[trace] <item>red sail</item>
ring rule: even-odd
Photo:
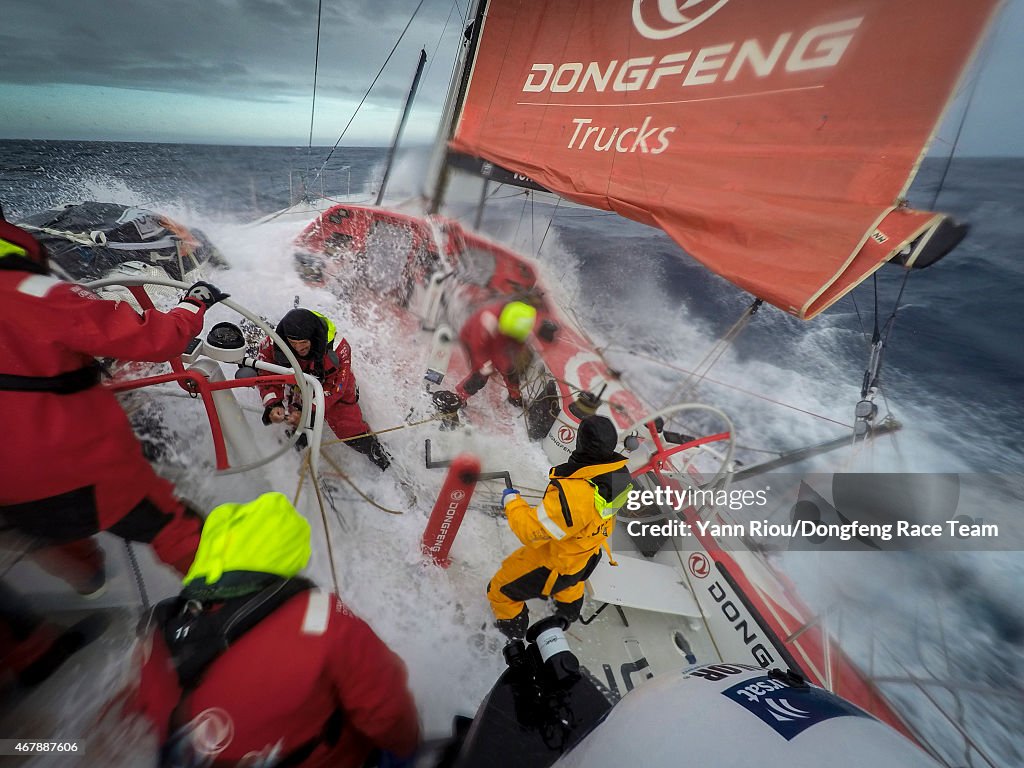
[[[834,302],[912,240],[936,225],[942,217],[896,207],[998,0],[776,0],[772,3],[734,0],[493,0],[489,5],[453,148],[521,173],[565,197],[664,229],[690,254],[733,283],[795,315],[808,318]]]

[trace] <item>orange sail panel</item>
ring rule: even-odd
[[[799,317],[812,317],[852,288],[902,247],[941,220],[933,214],[895,208],[998,0],[776,0],[770,3],[739,0],[494,0],[489,3],[466,99],[451,147],[526,175],[564,197],[665,229],[692,256],[740,287]]]

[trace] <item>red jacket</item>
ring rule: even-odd
[[[329,347],[322,360],[323,370],[322,384],[327,408],[338,402],[348,405],[357,402],[356,380],[351,370],[351,349],[347,341],[342,337],[334,350]],[[279,383],[257,384],[264,406],[276,401],[285,402],[284,385]],[[274,355],[274,343],[268,336],[261,344],[258,355],[259,359],[269,363],[276,363]],[[314,367],[312,359],[297,358],[303,372],[312,372]]]
[[[137,475],[148,481],[153,475],[141,452],[141,448],[116,397],[100,385],[72,394],[0,390],[0,411],[3,415],[4,438],[0,443],[0,506],[39,500],[115,478],[118,498],[99,499],[100,527],[109,527],[141,500],[147,489],[133,482]],[[202,331],[204,308],[184,303],[166,313],[150,310],[141,316],[127,303],[103,300],[87,289],[51,276],[0,268],[0,373],[44,378],[80,369],[94,362],[94,357],[114,357],[127,360],[161,362],[181,353],[190,339]]]
[[[375,634],[367,624],[352,614],[336,596],[316,590],[297,594],[243,635],[208,667],[200,683],[189,696],[180,720],[199,738],[216,741],[212,748],[217,765],[232,765],[246,757],[280,759],[318,737],[329,718],[339,707],[343,712],[342,736],[333,746],[321,742],[301,766],[335,766],[341,768],[361,766],[374,746],[404,757],[414,752],[420,736],[415,703],[408,689],[404,664]],[[158,631],[148,638],[139,688],[133,706],[152,722],[161,743],[167,740],[170,715],[180,700],[181,690],[164,641]]]
[[[475,312],[465,321],[459,335],[469,355],[472,371],[481,371],[488,361],[492,363],[496,371],[506,378],[516,370],[517,362],[525,347],[524,344],[500,333],[498,329],[498,319],[506,300],[486,305]]]

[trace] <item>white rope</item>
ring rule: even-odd
[[[38,227],[27,224],[18,224],[24,229],[40,232],[59,237],[83,245],[92,247],[101,246],[108,246],[104,235],[101,243],[93,239],[92,235],[84,232],[80,233],[59,230],[46,227]]]

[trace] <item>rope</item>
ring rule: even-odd
[[[28,224],[18,224],[21,228],[55,236],[60,237],[75,243],[88,246],[95,247],[101,244],[94,242],[88,233],[77,233],[45,227],[38,227]]]
[[[145,613],[149,613],[151,607],[146,588],[142,572],[130,541],[124,539],[124,543],[128,558],[130,567],[136,580],[136,584]]]
[[[310,457],[307,453],[302,472],[302,480],[308,472],[312,481],[322,519],[333,585],[335,595],[340,595],[339,581],[337,575],[328,522],[321,492],[317,479],[313,476]],[[347,529],[347,524],[339,512],[335,509],[336,514],[343,529]]]
[[[404,37],[423,4],[424,0],[420,0],[416,8],[390,52],[361,99],[317,173],[312,182],[314,186],[319,179],[347,131],[378,80]]]
[[[321,443],[321,454],[323,455],[322,448],[345,443],[365,437],[379,435],[400,430],[420,426],[441,419],[444,414],[434,414],[426,418],[418,421],[378,430],[366,432],[345,438]]]
[[[359,488],[330,456],[321,450],[321,457],[327,461],[338,477],[348,483],[362,499],[374,507],[389,514],[398,515],[404,514],[399,510],[395,510],[385,507],[374,500],[366,494]]]
[[[308,462],[304,462],[301,467],[298,477],[298,484],[295,492],[293,496],[293,505],[297,508],[306,477],[306,473],[308,465]]]

